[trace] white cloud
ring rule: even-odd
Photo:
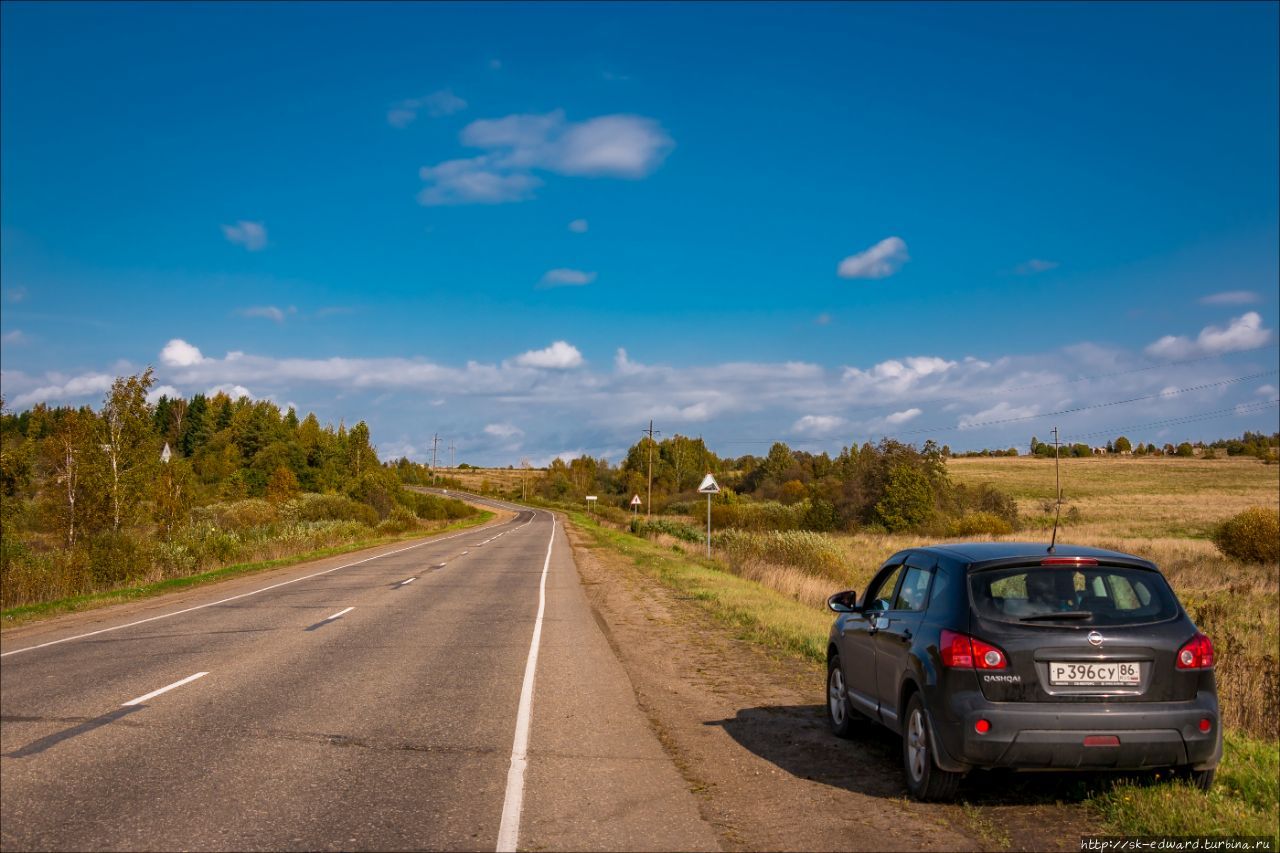
[[[900,425],[913,419],[922,414],[922,409],[914,407],[903,411],[895,412],[885,417],[885,421],[889,424],[894,425]]]
[[[510,173],[493,168],[485,157],[444,161],[434,167],[423,167],[420,171],[420,178],[431,183],[418,194],[418,202],[425,206],[436,206],[462,204],[498,204],[525,200],[532,197],[533,191],[543,184],[539,178],[524,172]]]
[[[19,346],[29,342],[29,337],[17,328],[0,336],[0,340],[4,345],[13,346]]]
[[[6,296],[9,301],[15,303],[21,303],[26,299],[28,292],[25,287],[20,286],[11,288],[6,291]]]
[[[242,246],[249,251],[259,251],[267,246],[267,233],[263,222],[258,222],[241,220],[234,225],[221,225],[225,237],[231,243]]]
[[[104,393],[110,389],[115,379],[112,375],[101,373],[90,373],[40,386],[20,394],[13,399],[12,405],[19,409],[41,402],[56,402],[80,399]]]
[[[659,167],[675,144],[656,120],[642,116],[619,114],[602,116],[578,122],[567,121],[563,109],[544,114],[514,114],[498,119],[476,120],[463,129],[460,138],[464,145],[486,151],[478,157],[446,161],[420,170],[420,177],[429,184],[418,196],[423,205],[508,202],[527,199],[542,182],[532,172],[543,171],[561,175],[640,179]]]
[[[492,423],[484,427],[484,433],[493,437],[506,440],[518,438],[524,435],[524,431],[515,425],[508,423]]]
[[[586,233],[589,229],[589,222],[585,219],[575,219],[568,224],[568,230],[574,233]]]
[[[1019,275],[1030,275],[1048,271],[1056,268],[1060,265],[1059,262],[1035,258],[1033,258],[1020,264],[1015,268],[1015,273]]]
[[[1199,300],[1202,304],[1217,305],[1235,305],[1254,304],[1261,301],[1260,296],[1256,292],[1245,290],[1235,290],[1216,293],[1204,296]]]
[[[183,340],[174,338],[170,340],[161,351],[160,358],[163,364],[172,367],[188,367],[206,361],[199,349]]]
[[[223,392],[234,401],[244,397],[251,399],[255,399],[254,395],[246,388],[242,385],[236,384],[225,383],[210,387],[205,395],[211,397]]]
[[[525,352],[514,359],[513,363],[518,366],[545,369],[567,369],[579,367],[584,364],[584,360],[578,349],[564,341],[557,341],[544,349]]]
[[[849,367],[844,370],[843,379],[853,387],[864,389],[890,389],[897,393],[921,385],[923,380],[932,377],[939,379],[942,375],[956,367],[956,362],[932,356],[915,356],[901,360],[891,359],[878,363],[868,370]]]
[[[388,112],[387,117],[388,123],[397,128],[404,128],[414,121],[421,110],[431,117],[441,117],[453,114],[467,108],[467,102],[447,89],[435,92],[420,98],[406,99],[394,105]]]
[[[1225,329],[1215,326],[1205,326],[1194,341],[1184,336],[1166,335],[1145,348],[1145,352],[1149,355],[1161,358],[1178,359],[1206,355],[1215,355],[1230,352],[1251,349],[1265,345],[1271,338],[1271,331],[1262,327],[1262,320],[1258,312],[1248,312],[1243,315],[1232,319]]]
[[[1262,397],[1274,397],[1277,393],[1277,389],[1275,386],[1267,384],[1256,389],[1255,394]]]
[[[805,415],[794,422],[791,427],[792,432],[800,435],[820,437],[828,435],[846,424],[846,420],[841,417],[829,415]]]
[[[824,326],[831,324],[832,318],[830,313],[823,312],[816,316],[813,322],[817,325]]]
[[[878,279],[893,275],[909,258],[905,242],[900,237],[892,236],[882,240],[870,248],[842,260],[838,266],[837,274],[843,278],[857,278]]]
[[[543,275],[540,284],[544,287],[575,286],[583,286],[592,283],[597,277],[596,273],[567,268],[557,268],[549,271]]]
[[[993,421],[997,421],[1027,417],[1037,414],[1041,410],[1038,406],[1033,404],[1018,406],[1005,402],[1001,402],[996,405],[970,415],[961,416],[958,421],[958,427],[962,429],[970,428],[976,425]]]
[[[172,399],[178,398],[183,396],[180,391],[173,386],[165,384],[165,385],[154,386],[146,395],[147,402],[154,405],[162,396],[166,396]]]
[[[286,310],[275,306],[253,306],[243,309],[238,312],[243,316],[251,318],[262,318],[269,319],[279,324],[284,322],[287,314],[294,314],[297,310],[295,306],[289,306]]]

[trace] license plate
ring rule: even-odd
[[[1050,684],[1068,686],[1137,686],[1140,682],[1140,665],[1136,662],[1080,663],[1053,662],[1049,664]]]

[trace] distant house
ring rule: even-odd
[[[1093,447],[1092,450],[1093,455],[1098,456],[1103,456],[1108,455],[1108,449],[1104,446],[1102,447]]]

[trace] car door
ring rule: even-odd
[[[901,563],[883,568],[874,578],[865,593],[862,610],[842,616],[839,626],[838,644],[847,688],[847,695],[852,707],[873,719],[878,718],[874,640],[879,618],[892,604],[901,573]]]
[[[876,697],[882,722],[895,731],[899,729],[898,710],[898,696],[903,677],[910,667],[910,654],[915,634],[919,631],[927,604],[936,560],[931,556],[914,553],[908,556],[890,608],[879,616],[879,621],[872,636],[875,659],[876,685]]]

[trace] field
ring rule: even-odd
[[[1280,718],[1280,566],[1236,563],[1223,557],[1206,536],[1217,523],[1250,506],[1276,507],[1280,500],[1280,467],[1249,459],[1063,459],[1064,524],[1058,541],[1118,549],[1143,556],[1159,564],[1192,616],[1215,643],[1220,697],[1231,746],[1216,789],[1207,795],[1163,785],[1127,785],[1090,794],[1090,802],[1117,830],[1127,832],[1244,832],[1275,836],[1278,795],[1273,781],[1277,764],[1277,722]],[[823,605],[826,596],[842,586],[862,589],[883,559],[899,549],[928,542],[923,537],[896,535],[729,535],[718,537],[714,560],[704,559],[700,546],[661,532],[649,542],[603,528],[579,513],[576,517],[602,545],[622,549],[662,581],[698,601],[746,638],[819,663],[830,618]],[[1052,460],[1023,458],[953,459],[948,466],[954,480],[965,483],[991,482],[1017,498],[1025,529],[1002,539],[1047,541],[1052,517],[1041,504],[1054,496]],[[1169,819],[1174,808],[1198,816],[1190,824]],[[843,555],[843,566],[830,560],[833,548]]]

